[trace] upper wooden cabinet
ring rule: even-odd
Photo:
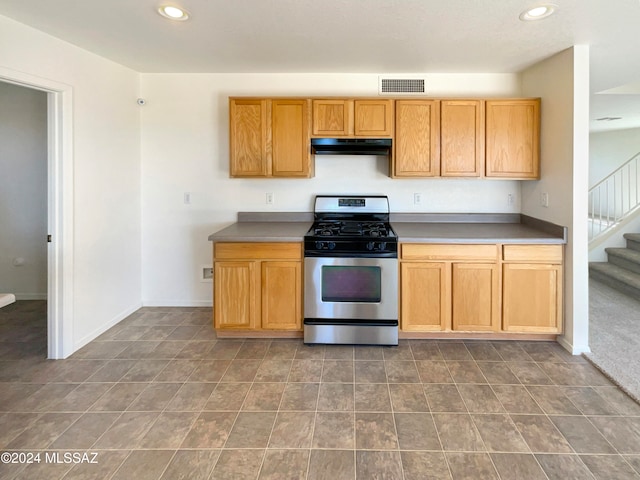
[[[229,105],[230,127],[230,176],[268,176],[267,150],[267,115],[268,99],[230,99]]]
[[[526,99],[522,100],[494,100],[486,101],[486,177],[500,177],[514,179],[539,179],[540,108],[540,99]]]
[[[396,117],[394,147],[394,153],[392,159],[392,177],[415,177],[436,176],[440,174],[439,144],[439,102],[435,100],[397,100],[395,111]]]
[[[309,177],[313,172],[310,149],[310,118],[309,114],[310,100],[279,100],[271,100],[272,154],[272,175],[282,177]]]
[[[392,137],[394,130],[393,126],[394,116],[394,100],[354,100],[354,132],[355,136],[386,137]]]
[[[313,136],[320,137],[393,137],[393,100],[369,99],[315,99],[312,106],[313,114],[312,130]]]
[[[246,99],[230,98],[229,104],[230,132],[230,176],[235,177],[309,177],[313,173],[310,151],[310,99]]]
[[[353,124],[351,119],[353,114],[353,103],[347,100],[313,100],[312,104],[313,118],[313,130],[312,132],[314,136],[348,136],[350,133],[350,128]]]
[[[540,99],[452,99],[302,98],[256,98],[230,97],[229,102],[230,134],[230,177],[313,177],[310,137],[393,138],[393,151],[390,160],[390,176],[395,178],[442,177],[486,177],[527,180],[540,178]]]
[[[423,177],[440,176],[463,177],[483,176],[484,168],[484,100],[396,100],[396,122],[392,176],[397,177]]]
[[[442,100],[440,107],[440,176],[469,177],[478,177],[483,175],[485,153],[484,138],[484,102],[480,100]]]

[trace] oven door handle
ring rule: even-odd
[[[304,325],[330,325],[353,326],[380,326],[397,327],[399,324],[398,320],[346,320],[324,319],[312,319],[304,318]]]

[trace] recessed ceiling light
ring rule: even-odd
[[[174,20],[183,21],[188,19],[189,15],[187,11],[178,7],[170,5],[163,5],[158,8],[158,12],[163,16],[169,19]]]
[[[519,17],[523,21],[530,21],[539,20],[547,17],[551,15],[555,12],[558,7],[553,4],[543,4],[528,9],[522,12]]]

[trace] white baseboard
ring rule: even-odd
[[[24,300],[47,300],[47,293],[16,293],[15,296],[17,301]]]
[[[573,355],[580,355],[584,353],[590,353],[591,351],[588,345],[574,345],[566,340],[565,336],[561,336],[557,338],[557,342],[570,353]]]
[[[15,302],[16,300],[15,295],[11,294],[0,294],[0,308],[11,304]]]
[[[74,347],[73,352],[75,352],[81,348],[86,345],[99,336],[139,309],[142,305],[138,303],[126,309],[114,317],[108,322],[76,342],[74,342]]]

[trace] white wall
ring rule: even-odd
[[[589,184],[590,188],[640,152],[640,128],[595,132],[590,134]],[[589,261],[599,262],[607,260],[606,248],[613,247],[626,247],[626,242],[622,235],[625,232],[640,232],[640,214],[624,220],[621,224],[625,227],[618,230],[610,235],[605,235],[603,239],[596,240],[589,251]],[[636,192],[632,185],[632,196],[635,196]]]
[[[212,305],[211,284],[199,281],[201,265],[211,265],[211,245],[207,238],[210,234],[235,221],[238,211],[312,211],[313,195],[323,193],[380,193],[389,195],[392,210],[396,212],[520,212],[520,182],[512,181],[469,179],[392,179],[388,177],[388,159],[367,156],[322,156],[315,159],[316,175],[310,179],[230,179],[228,163],[228,97],[246,95],[305,96],[334,95],[377,96],[377,75],[347,74],[142,74],[141,91],[148,103],[142,108],[143,274],[142,302],[146,305]],[[518,75],[443,75],[427,76],[428,95],[435,97],[500,97],[521,95]],[[423,207],[413,206],[413,194],[417,192],[423,193]],[[274,205],[265,205],[266,192],[275,194]],[[184,192],[191,193],[191,205],[184,205]],[[508,205],[508,193],[516,199],[513,206]]]
[[[14,293],[19,300],[32,299],[46,299],[47,287],[47,95],[43,92],[0,82],[0,292]]]
[[[71,86],[73,98],[73,182],[66,187],[73,189],[73,255],[74,265],[73,318],[63,320],[73,323],[73,349],[77,349],[139,307],[141,298],[140,229],[140,117],[136,99],[139,95],[139,77],[138,73],[0,15],[0,68],[5,76],[11,78],[11,72],[30,75],[33,79],[42,78]]]
[[[589,187],[591,187],[615,170],[631,158],[640,152],[640,128],[630,129],[596,132],[590,134],[589,170]]]
[[[522,74],[523,95],[542,97],[541,164],[541,181],[523,184],[522,191],[522,213],[568,227],[568,242],[565,252],[565,277],[564,281],[565,305],[565,333],[560,342],[573,353],[588,352],[588,262],[587,217],[589,128],[589,50],[587,46],[575,46],[533,66]],[[549,208],[542,207],[539,200],[543,191],[549,193]]]

